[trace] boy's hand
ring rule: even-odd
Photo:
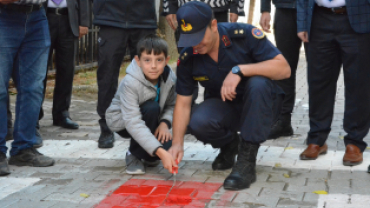
[[[154,134],[154,135],[162,144],[170,140],[172,140],[172,135],[168,128],[167,124],[165,122],[161,122],[157,129],[156,130]]]
[[[165,169],[166,169],[171,173],[173,174],[175,170],[176,174],[178,171],[178,166],[171,154],[162,148],[159,148],[156,153],[156,155],[160,158]]]

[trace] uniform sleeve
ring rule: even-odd
[[[256,37],[251,33],[253,33],[253,29],[258,30],[263,33],[262,31],[257,28],[252,28],[252,30],[249,30],[247,37],[247,45],[250,49],[251,54],[253,58],[256,62],[260,62],[272,59],[282,53],[265,37]]]
[[[169,14],[176,14],[178,9],[178,0],[163,0],[163,11],[162,15],[165,16]]]
[[[177,69],[177,75],[176,90],[177,94],[187,96],[193,95],[194,86],[196,86],[196,81],[193,79],[190,67],[185,65],[185,64],[180,63]]]

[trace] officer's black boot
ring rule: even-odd
[[[212,164],[212,169],[215,170],[224,170],[232,168],[235,162],[235,156],[238,154],[239,136],[236,131],[233,136],[233,140],[231,142],[220,148],[220,152]]]
[[[293,135],[293,129],[291,125],[291,114],[284,114],[286,115],[281,115],[281,116],[277,122],[272,126],[271,131],[268,137],[270,139],[275,139],[282,136],[289,136]]]
[[[101,133],[98,142],[98,147],[101,148],[112,148],[113,146],[114,140],[114,136],[113,132],[109,129],[106,123],[106,120],[104,119],[100,119],[99,122],[101,130]]]
[[[255,171],[256,163],[256,159],[258,151],[260,144],[252,144],[243,140],[239,144],[239,152],[236,164],[234,166],[229,176],[225,179],[224,184],[224,189],[233,190],[238,190],[248,188],[250,187],[250,184],[256,181],[256,169]]]

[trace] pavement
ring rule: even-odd
[[[218,150],[199,142],[191,135],[185,135],[185,155],[176,178],[176,184],[171,196],[172,200],[165,199],[164,195],[172,184],[174,177],[161,166],[146,168],[146,174],[133,176],[125,173],[125,156],[130,140],[116,136],[115,146],[110,149],[98,149],[97,142],[100,132],[96,110],[96,101],[73,97],[70,111],[72,119],[80,123],[80,129],[76,130],[63,129],[52,125],[51,111],[52,103],[50,99],[44,102],[45,116],[41,121],[41,133],[44,140],[44,147],[38,148],[40,152],[56,159],[56,165],[47,168],[10,166],[11,175],[0,178],[0,208],[7,208],[49,208],[98,207],[96,208],[125,207],[239,207],[255,208],[259,207],[316,208],[370,208],[370,175],[366,172],[370,159],[370,153],[368,149],[364,152],[364,163],[354,167],[346,167],[341,164],[345,149],[343,139],[345,133],[342,127],[344,107],[344,90],[343,77],[341,73],[338,83],[332,130],[327,141],[329,152],[315,161],[301,161],[298,156],[306,146],[305,141],[309,128],[308,121],[308,101],[305,58],[302,50],[297,75],[297,95],[292,121],[295,134],[289,137],[283,137],[263,143],[259,150],[257,162],[257,182],[253,183],[249,189],[238,191],[227,191],[222,188],[223,180],[231,171],[213,171],[210,165],[218,153]],[[11,106],[14,112],[15,96],[11,96]],[[364,139],[369,143],[370,135]]]

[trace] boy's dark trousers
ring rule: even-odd
[[[144,120],[146,125],[150,130],[153,134],[159,125],[160,106],[157,102],[150,100],[140,105],[140,109],[142,116],[142,120]],[[129,137],[131,138],[129,150],[133,155],[139,159],[142,159],[148,161],[155,161],[160,159],[157,156],[153,157],[148,154],[135,140],[125,129],[124,130],[117,132],[121,137],[125,137],[125,138]],[[170,141],[163,143],[163,147],[166,151],[170,148],[172,144],[172,140],[168,140]]]

